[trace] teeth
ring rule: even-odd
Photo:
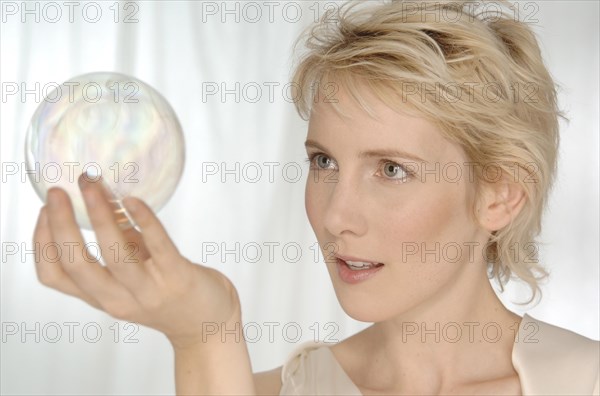
[[[374,263],[357,261],[346,261],[346,262],[351,269],[356,270],[366,269],[369,268],[374,267],[378,264]]]

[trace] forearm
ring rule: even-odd
[[[218,330],[206,336],[203,342],[192,347],[183,348],[174,346],[175,356],[175,369],[176,391],[177,395],[215,395],[219,394],[240,395],[256,395],[251,365],[246,343],[243,337],[241,322],[236,326],[232,323],[218,325]]]

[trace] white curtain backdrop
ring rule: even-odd
[[[31,238],[41,202],[24,174],[24,140],[29,120],[42,99],[33,93],[22,95],[24,89],[43,95],[43,87],[92,71],[114,71],[136,76],[161,92],[175,109],[185,133],[187,158],[184,173],[174,196],[158,214],[182,253],[193,261],[215,267],[230,277],[239,290],[254,372],[280,366],[289,352],[300,342],[313,339],[340,340],[369,325],[350,320],[339,307],[323,263],[315,256],[316,240],[304,211],[304,186],[307,170],[303,145],[307,124],[296,115],[287,84],[292,64],[292,43],[302,29],[333,3],[313,1],[281,2],[110,1],[57,3],[2,2],[1,53],[1,152],[2,160],[1,207],[2,258],[1,269],[1,385],[2,394],[99,395],[174,394],[173,353],[165,336],[151,329],[127,325],[75,299],[40,285],[35,275]],[[598,135],[599,5],[597,1],[566,1],[519,2],[521,17],[528,16],[541,40],[544,56],[554,77],[561,84],[560,101],[572,122],[563,125],[558,179],[545,220],[540,254],[552,277],[543,287],[544,299],[536,306],[519,307],[510,302],[527,298],[527,289],[519,284],[510,285],[501,297],[510,309],[572,330],[591,338],[599,339],[599,256]],[[203,171],[208,163],[215,163],[221,171],[213,176]],[[220,89],[216,95],[204,95],[208,85]],[[220,252],[205,259],[209,247],[217,246]],[[237,168],[239,180],[224,171]],[[19,173],[9,172],[11,163],[19,165]],[[261,259],[253,263],[257,250],[260,246]],[[263,174],[255,183],[257,167]]]

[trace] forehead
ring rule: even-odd
[[[355,89],[357,96],[341,85],[336,87],[336,93],[334,97],[325,98],[321,97],[314,104],[309,120],[308,139],[314,140],[329,148],[343,148],[349,151],[390,148],[400,149],[427,160],[442,160],[457,153],[455,145],[446,139],[435,124],[421,117],[413,116],[392,108],[379,99],[368,89],[360,86]]]

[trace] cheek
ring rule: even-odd
[[[399,261],[404,261],[408,260],[421,262],[421,254],[408,256],[406,250],[418,248],[420,252],[424,248],[431,250],[436,249],[436,243],[439,243],[440,249],[450,243],[460,243],[469,239],[472,234],[468,220],[465,202],[467,198],[463,185],[439,184],[423,185],[420,191],[414,191],[401,197],[374,205],[373,209],[379,211],[378,215],[372,217],[380,219],[379,225],[374,227],[377,231],[378,237],[388,248],[389,253]],[[431,255],[425,257],[426,260],[435,256]]]
[[[364,304],[356,304],[356,299],[344,300],[351,316],[360,320],[379,321],[417,306],[443,289],[460,271],[460,263],[443,263],[443,252],[437,257],[430,253],[424,256],[422,254],[424,248],[431,252],[437,249],[436,242],[440,247],[447,243],[460,242],[465,224],[461,212],[463,195],[457,190],[438,188],[428,188],[427,192],[416,193],[391,202],[380,202],[372,207],[377,213],[372,212],[371,230],[375,238],[371,239],[379,248],[382,253],[381,259],[390,261],[388,276],[369,286],[367,295],[374,296],[379,300],[387,300],[388,304],[374,307],[370,299],[365,298]],[[418,250],[413,254],[409,254],[409,248]],[[382,211],[375,207],[388,209]]]
[[[311,175],[309,174],[305,189],[305,208],[309,222],[311,225],[315,233],[319,238],[319,231],[320,227],[319,223],[319,219],[322,219],[323,207],[322,194],[318,194],[319,186],[311,180]]]

